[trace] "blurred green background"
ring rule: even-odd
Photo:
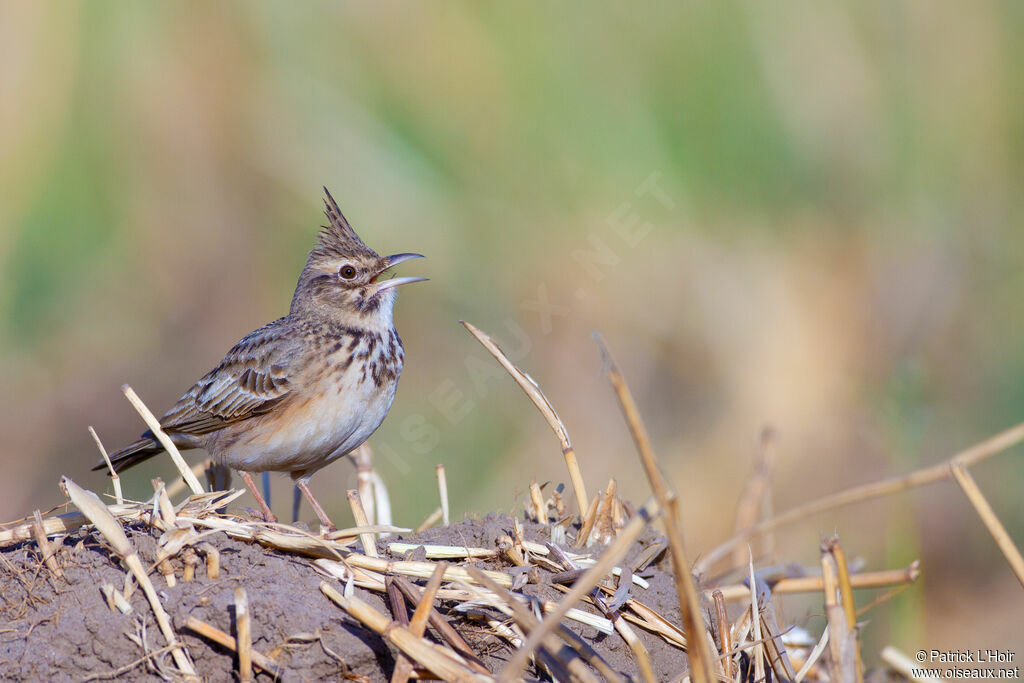
[[[0,518],[12,519],[59,502],[58,475],[103,490],[86,426],[92,423],[112,450],[144,429],[118,388],[129,381],[156,412],[164,410],[246,332],[284,313],[321,218],[321,185],[327,185],[365,241],[380,252],[419,251],[429,257],[401,269],[432,280],[403,290],[395,317],[407,347],[407,365],[392,415],[371,441],[394,498],[396,522],[414,526],[437,505],[433,465],[447,464],[455,516],[517,509],[530,480],[567,481],[557,442],[529,402],[456,322],[466,318],[494,335],[547,392],[571,433],[592,492],[615,476],[626,497],[641,501],[647,489],[589,333],[602,330],[631,382],[665,469],[680,491],[690,554],[696,558],[730,534],[735,503],[749,475],[761,427],[771,424],[780,433],[774,499],[779,510],[819,495],[931,464],[1024,418],[1024,331],[1021,324],[1024,158],[1024,9],[1012,2],[584,3],[6,3],[0,4],[0,357],[2,372]],[[923,559],[921,582],[869,616],[867,660],[890,641],[904,650],[1019,646],[1021,589],[959,489],[947,483],[812,518],[777,535],[776,558],[816,565],[820,536],[838,530],[847,551],[875,570]],[[1024,538],[1020,448],[974,469],[980,485],[1016,539]],[[343,491],[355,481],[352,465],[339,462],[312,481],[335,518],[348,519]],[[821,631],[818,599],[786,601],[784,619]],[[126,493],[146,497],[151,477],[173,474],[164,459],[130,471]],[[289,482],[277,477],[274,505],[287,517]]]

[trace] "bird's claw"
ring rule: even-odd
[[[277,523],[278,521],[275,515],[271,514],[269,516],[264,512],[258,509],[246,507],[244,510],[248,515],[251,518],[255,521],[267,523]]]

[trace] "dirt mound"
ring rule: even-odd
[[[389,680],[399,652],[336,606],[319,589],[326,576],[307,558],[213,532],[203,539],[219,551],[220,575],[213,580],[200,568],[189,583],[182,580],[182,559],[169,559],[178,579],[173,587],[155,570],[149,572],[159,596],[200,675],[211,682],[237,679],[237,655],[184,627],[189,616],[235,635],[234,588],[245,587],[252,617],[252,648],[278,662],[282,680],[347,679],[377,681]],[[140,589],[131,593],[129,613],[112,609],[100,586],[124,587],[126,573],[118,556],[90,526],[64,535],[54,554],[64,578],[53,575],[42,562],[35,542],[25,542],[0,551],[0,673],[5,679],[78,681],[88,678],[156,679],[174,668],[150,606]],[[413,535],[392,536],[377,543],[380,556],[400,560],[406,557],[388,554],[388,543],[430,544],[495,549],[503,537],[514,535],[514,521],[509,517],[490,515]],[[480,613],[505,621],[499,611],[482,607],[471,610],[476,619],[453,609],[455,603],[440,600],[435,603],[490,671],[499,671],[513,649],[506,638],[497,636]],[[607,634],[573,620],[564,622],[620,674],[639,679],[638,665],[630,649],[618,634]],[[653,563],[643,574],[647,588],[633,587],[633,596],[675,624],[679,617],[673,579],[666,566]],[[649,653],[652,666],[664,681],[675,677],[687,669],[685,653],[659,636],[637,628],[636,632]],[[157,534],[146,524],[131,522],[124,529],[147,568],[153,567],[158,555]],[[559,601],[563,595],[550,580],[556,572],[536,570],[520,592],[543,601]],[[523,541],[550,542],[550,527],[519,521]],[[356,596],[380,612],[392,616],[383,594],[354,588]],[[501,554],[472,563],[481,568],[515,573]],[[654,538],[646,536],[633,547],[631,557],[643,551]],[[410,553],[413,560],[425,553],[421,548]],[[597,615],[597,610],[582,603],[579,607]],[[342,582],[326,578],[341,590]],[[541,675],[531,668],[529,676]]]

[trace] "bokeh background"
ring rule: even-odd
[[[6,3],[0,4],[0,435],[0,519],[12,519],[59,502],[60,473],[99,490],[107,485],[85,426],[94,425],[110,449],[132,440],[143,426],[118,389],[129,381],[156,412],[164,410],[242,335],[286,311],[294,283],[321,220],[321,185],[328,185],[366,242],[382,252],[420,251],[429,257],[401,268],[432,281],[403,289],[396,316],[408,360],[392,415],[371,441],[393,495],[396,521],[414,526],[437,505],[433,465],[446,463],[455,515],[517,510],[529,481],[567,481],[557,442],[531,404],[456,322],[466,318],[494,335],[547,392],[571,433],[592,492],[614,476],[629,499],[645,498],[646,487],[590,334],[601,329],[629,378],[667,472],[680,492],[690,553],[698,557],[730,534],[733,508],[752,469],[760,429],[771,424],[779,435],[773,502],[778,510],[839,489],[931,464],[1024,418],[1024,328],[1021,314],[1024,174],[1024,10],[1012,2],[656,3]],[[959,489],[947,483],[811,518],[777,535],[776,557],[816,565],[821,536],[838,530],[846,549],[873,569],[923,562],[921,582],[869,615],[867,659],[889,642],[905,650],[1020,647],[1021,589]],[[1023,470],[1019,447],[974,469],[978,482],[1018,542],[1024,539]],[[355,481],[351,464],[339,462],[312,483],[337,519],[348,519],[342,491]],[[162,459],[130,472],[126,492],[144,497],[151,477],[173,475]],[[788,600],[785,618],[821,630],[820,602]],[[286,517],[290,496],[287,479],[275,478],[274,505]]]

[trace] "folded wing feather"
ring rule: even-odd
[[[295,349],[284,329],[282,318],[249,334],[231,349],[219,365],[196,383],[161,420],[161,427],[170,432],[198,435],[217,430],[229,424],[269,412],[288,397],[292,388],[288,370]]]

